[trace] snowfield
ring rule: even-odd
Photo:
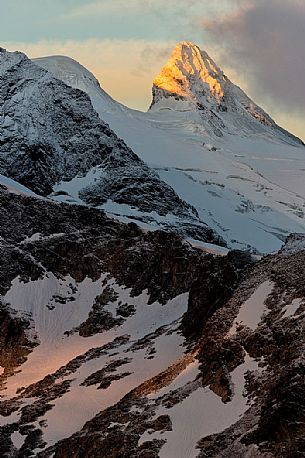
[[[52,374],[54,386],[69,383],[69,389],[52,401],[52,408],[34,424],[41,427],[46,448],[79,431],[86,422],[102,411],[115,404],[132,390],[177,363],[186,354],[185,341],[178,329],[181,318],[187,307],[187,294],[179,296],[164,305],[156,303],[147,306],[148,296],[146,292],[137,297],[130,297],[130,290],[119,286],[106,274],[95,282],[87,278],[79,284],[69,277],[58,279],[51,273],[46,273],[44,279],[25,283],[16,278],[4,299],[18,313],[28,315],[34,323],[30,332],[37,336],[39,344],[14,376],[8,379],[2,400],[18,399],[18,392],[20,400],[11,417],[3,418],[2,424],[18,421],[25,406],[35,405],[37,395],[21,395],[27,388]],[[139,446],[147,441],[160,438],[167,441],[159,453],[161,458],[184,457],[193,458],[197,456],[196,443],[204,437],[221,432],[238,421],[249,408],[249,400],[244,394],[245,374],[249,371],[258,371],[258,363],[246,354],[244,362],[231,373],[234,395],[232,401],[226,404],[208,387],[200,387],[198,363],[194,356],[190,363],[174,377],[172,381],[159,390],[148,395],[149,402],[154,403],[175,390],[183,390],[192,386],[187,396],[171,408],[158,406],[152,419],[169,414],[172,424],[172,431],[159,433],[145,432],[139,441]],[[66,334],[85,320],[96,296],[102,293],[106,287],[111,287],[117,293],[117,299],[105,307],[114,317],[120,304],[133,304],[136,312],[121,325],[103,333],[84,338],[77,333]],[[255,326],[260,322],[260,318],[254,317],[256,301],[264,302],[271,290],[271,284],[265,283],[260,285],[251,298],[242,305],[236,322],[243,319],[243,324]],[[98,382],[88,386],[83,383],[99,370],[124,359],[124,363],[115,373],[122,378],[112,382],[108,388],[98,390]],[[23,444],[23,436],[15,430],[11,439],[18,450]],[[76,361],[79,357],[82,362],[73,370],[67,370],[69,362]],[[186,427],[186,419],[192,418],[192,427]],[[62,299],[69,300],[65,304]]]

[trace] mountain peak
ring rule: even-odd
[[[84,88],[89,86],[93,89],[101,87],[98,81],[92,73],[77,61],[70,57],[59,55],[53,55],[55,56],[41,57],[32,60],[37,65],[43,68],[53,74],[56,78],[60,79],[70,86],[80,88],[78,89],[84,90]]]
[[[71,87],[79,89],[87,93],[90,97],[94,108],[99,112],[115,112],[124,110],[126,108],[118,102],[114,101],[111,96],[102,89],[99,82],[92,72],[90,71],[77,61],[67,56],[56,55],[32,59],[35,64],[51,73],[55,77]]]
[[[189,41],[185,40],[187,41],[182,41],[177,43],[175,47],[175,48],[180,49],[184,48],[195,49],[201,49],[193,42]]]
[[[153,98],[150,111],[171,110],[182,116],[186,113],[188,120],[205,132],[218,137],[222,136],[226,133],[244,135],[265,135],[273,137],[275,132],[282,140],[299,144],[303,142],[278,126],[268,114],[251,100],[239,87],[232,83],[206,52],[201,50],[197,45],[189,41],[182,41],[175,46],[169,59],[153,83]]]
[[[205,91],[218,101],[221,100],[224,94],[222,84],[226,79],[222,71],[209,56],[205,51],[201,51],[199,47],[190,41],[184,41],[177,44],[172,53],[168,61],[154,81],[154,87],[156,91],[161,90],[183,99],[195,99],[197,91]]]

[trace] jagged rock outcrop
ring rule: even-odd
[[[188,310],[182,321],[182,328],[186,337],[195,339],[201,336],[204,328],[209,319],[217,310],[222,308],[232,295],[240,280],[240,274],[248,267],[254,264],[254,260],[249,253],[236,251],[230,251],[227,256],[221,257],[216,257],[211,255],[205,259],[205,263],[198,268],[197,277],[192,284],[190,289],[188,305]]]

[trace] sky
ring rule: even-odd
[[[99,80],[102,86],[111,96],[130,107],[145,110],[150,105],[152,81],[166,61],[174,45],[180,41],[192,41],[208,52],[234,83],[241,86],[245,91],[283,126],[305,140],[305,0],[0,0],[0,45],[11,51],[18,50],[25,52],[30,57],[64,54],[74,58],[91,70]]]

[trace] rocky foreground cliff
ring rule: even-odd
[[[184,330],[189,335],[187,324],[197,319],[202,325],[201,336],[188,346],[184,357],[157,376],[142,384],[130,392],[117,404],[100,413],[85,425],[80,432],[61,442],[51,449],[55,457],[67,457],[73,450],[73,456],[138,456],[160,457],[179,456],[222,457],[304,457],[304,393],[305,389],[304,354],[304,264],[305,258],[304,237],[301,251],[295,251],[288,248],[296,242],[293,237],[278,255],[269,256],[246,270],[240,283],[227,301],[220,298],[221,306],[210,314],[206,311],[206,289],[198,290],[198,279],[192,286],[196,292],[195,297],[190,293],[187,313],[183,316]],[[201,275],[200,279],[204,285],[205,278]]]
[[[304,316],[305,241],[302,236],[291,238],[281,252],[258,261],[245,253],[235,251],[221,256],[193,247],[177,235],[164,232],[144,232],[135,225],[116,222],[98,210],[52,202],[11,192],[1,186],[1,226],[1,313],[2,317],[0,355],[2,391],[0,448],[2,456],[108,457],[209,456],[217,457],[246,456],[269,457],[304,456]]]

